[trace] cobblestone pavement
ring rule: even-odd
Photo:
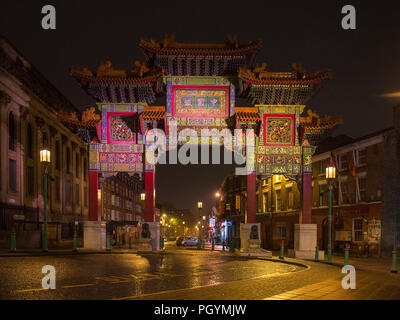
[[[165,253],[136,254],[122,249],[118,253],[98,254],[62,255],[62,252],[54,256],[16,256],[12,258],[0,255],[0,299],[113,299],[117,300],[136,299],[206,300],[215,299],[243,300],[288,299],[400,299],[400,276],[386,271],[387,260],[376,260],[376,266],[363,260],[354,263],[357,271],[355,290],[344,290],[341,286],[343,275],[339,266],[285,258],[284,262],[277,259],[259,259],[239,257],[228,252],[179,248],[169,243]],[[56,290],[45,290],[41,288],[41,282],[44,275],[40,271],[44,265],[53,265],[56,269],[57,280]],[[364,266],[358,270],[357,263]],[[368,270],[367,265],[373,266],[372,270]],[[341,258],[335,258],[339,264]]]

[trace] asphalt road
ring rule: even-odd
[[[322,264],[312,264],[310,268],[263,260],[251,259],[229,255],[221,252],[199,251],[195,249],[179,248],[170,243],[165,253],[159,254],[100,254],[53,256],[0,258],[0,299],[163,299],[261,299],[327,279],[342,277],[339,268]],[[56,290],[46,290],[42,289],[42,268],[46,265],[54,266],[56,273]]]

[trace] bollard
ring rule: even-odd
[[[392,252],[392,267],[391,271],[392,273],[396,273],[398,272],[397,267],[397,251],[395,246]]]
[[[132,249],[132,244],[131,237],[129,237],[129,249]]]
[[[202,241],[202,249],[205,249],[205,244],[206,240]]]
[[[280,254],[279,259],[284,259],[284,241],[283,239],[281,243]]]
[[[233,240],[230,244],[230,252],[235,252],[235,246]]]
[[[78,251],[77,246],[77,235],[76,231],[74,231],[73,240],[73,250],[71,251],[76,252]]]
[[[121,248],[122,246],[122,238],[120,235],[118,242],[118,247]]]
[[[317,246],[315,249],[315,260],[313,261],[318,262],[319,262],[319,249]]]
[[[347,265],[349,265],[349,246],[350,245],[346,244],[345,250],[344,254],[345,252],[344,259],[344,263],[345,267]]]
[[[198,239],[197,245],[197,249],[201,249],[201,239]]]
[[[225,241],[222,241],[222,250],[225,251]]]
[[[11,234],[11,250],[9,251],[13,252],[16,252],[16,233],[13,231]]]
[[[214,238],[212,241],[212,245],[211,250],[214,251],[215,249]]]
[[[106,240],[106,251],[111,251],[111,240],[109,235],[107,235]]]

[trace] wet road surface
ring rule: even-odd
[[[101,254],[35,257],[23,257],[1,258],[0,265],[0,299],[102,299],[149,298],[154,294],[179,292],[196,288],[216,287],[221,284],[261,278],[270,278],[295,273],[305,268],[282,263],[231,256],[220,252],[200,251],[193,249],[178,248],[173,245],[168,245],[167,252],[160,254]],[[44,275],[41,271],[44,265],[51,265],[55,267],[56,273],[56,290],[44,290],[41,285]]]

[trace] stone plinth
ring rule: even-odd
[[[315,250],[317,243],[317,224],[295,224],[295,241],[294,245],[295,257],[301,259],[315,259]],[[320,260],[321,258],[321,251],[320,253]],[[322,255],[323,257],[323,252]]]
[[[157,222],[146,222],[149,226],[149,230],[151,234],[151,239],[150,243],[152,248],[152,251],[159,251],[160,249],[160,224]]]
[[[242,256],[255,256],[272,257],[272,251],[265,250],[260,247],[261,243],[260,236],[260,223],[256,223],[242,224],[241,222],[240,229],[240,238],[241,248],[236,253]],[[251,229],[255,224],[258,229],[258,239],[250,239]]]
[[[134,244],[134,248],[138,250],[139,251],[152,251],[151,238],[143,238],[136,240]]]
[[[101,250],[106,249],[106,226],[105,222],[97,221],[84,221],[84,249],[95,250]]]
[[[248,242],[248,251],[251,252],[257,252],[261,247],[261,240],[259,239],[249,239]]]

